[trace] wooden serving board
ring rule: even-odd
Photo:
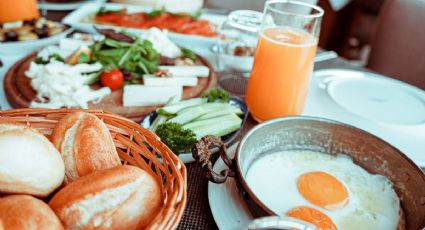
[[[32,60],[36,57],[36,52],[22,59],[13,65],[6,74],[4,80],[4,88],[7,99],[13,108],[25,108],[29,107],[31,101],[35,98],[36,94],[35,90],[30,86],[31,80],[25,76],[25,72],[29,67]],[[128,107],[124,107],[122,103],[122,98],[123,94],[122,89],[111,92],[111,94],[107,96],[100,102],[96,104],[89,103],[89,109],[99,109],[117,114],[128,118],[138,122],[146,115],[155,110],[159,106]],[[193,87],[184,87],[182,98],[185,99],[201,96],[202,92],[216,85],[217,81],[217,75],[216,73],[208,61],[197,55],[199,61],[210,69],[210,75],[207,77],[198,78],[198,85]],[[100,85],[93,85],[94,88]]]

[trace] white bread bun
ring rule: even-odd
[[[49,204],[64,225],[65,229],[73,229],[77,230],[82,229],[141,229],[147,225],[158,212],[161,201],[161,190],[157,182],[154,177],[141,169],[134,166],[125,165],[109,169],[98,171],[82,177],[63,188],[50,200]]]
[[[18,193],[29,194],[39,196],[46,196],[63,183],[64,175],[64,164],[57,150],[47,138],[36,130],[24,125],[6,124],[0,124],[0,192],[7,193]]]
[[[11,230],[60,230],[64,229],[59,219],[50,208],[47,204],[40,200],[28,195],[9,195],[0,199],[0,222],[3,226],[4,229]]]
[[[114,2],[133,5],[138,5],[142,6],[151,7],[155,9],[158,9],[165,8],[166,11],[174,13],[193,13],[201,9],[203,5],[203,0],[113,0],[113,2]]]
[[[121,162],[114,145],[113,140],[109,131],[105,124],[98,118],[92,114],[80,112],[76,112],[65,116],[60,120],[53,131],[51,138],[53,144],[61,153],[61,155],[65,164],[65,182],[68,183],[73,181],[80,177],[91,173],[95,171],[110,168],[121,165]]]

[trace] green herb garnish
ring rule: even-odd
[[[184,129],[180,124],[172,122],[167,122],[158,126],[155,132],[160,138],[163,143],[165,144],[177,155],[180,153],[190,151],[192,147],[196,141],[196,135],[192,130],[188,129]]]
[[[189,49],[182,47],[181,46],[182,57],[190,59],[195,62],[197,59],[195,54]]]
[[[150,18],[156,17],[164,13],[166,13],[166,11],[164,7],[161,8],[161,9],[150,11],[152,12],[146,13],[145,14],[146,16]]]
[[[37,57],[34,61],[37,65],[38,64],[44,65],[49,64],[51,59],[54,59],[61,62],[65,62],[65,61],[59,54],[53,53],[55,54],[50,54],[47,59],[48,60],[46,60],[41,57]]]
[[[214,102],[218,101],[223,102],[228,102],[230,98],[230,94],[226,90],[219,88],[214,88],[204,92],[202,95],[203,98],[207,98],[208,100],[208,102]]]
[[[112,10],[107,10],[105,6],[102,6],[96,14],[97,15],[102,15],[110,13],[121,14],[126,14],[127,12],[127,10],[126,9]]]
[[[90,62],[90,58],[86,53],[82,52],[78,55],[77,59],[77,63],[79,64],[82,63],[86,63]]]
[[[189,15],[190,18],[193,19],[199,19],[202,13],[201,10],[198,10],[194,13]]]

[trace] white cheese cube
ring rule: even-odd
[[[161,70],[168,70],[171,74],[171,76],[176,76],[174,77],[183,76],[187,76],[208,77],[209,75],[209,68],[205,66],[159,66],[158,68]]]
[[[192,77],[158,77],[151,75],[144,75],[143,78],[144,85],[149,86],[196,86],[198,82],[198,80],[196,76]]]
[[[161,105],[165,104],[171,97],[176,97],[179,99],[181,98],[183,90],[182,86],[156,86],[134,85],[127,85],[124,87],[123,100],[123,105],[127,107],[128,106],[142,106]]]
[[[66,38],[64,38],[59,41],[59,47],[64,50],[71,51],[73,52],[74,51],[78,50],[80,47],[85,46],[89,46],[93,43],[89,42],[75,39]]]

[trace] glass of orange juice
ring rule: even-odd
[[[303,108],[308,89],[309,79],[312,73],[320,28],[321,19],[324,12],[320,7],[299,1],[285,0],[270,0],[266,2],[259,34],[259,39],[255,50],[253,68],[248,83],[246,93],[246,102],[253,117],[259,122],[283,116],[298,115],[302,113]]]

